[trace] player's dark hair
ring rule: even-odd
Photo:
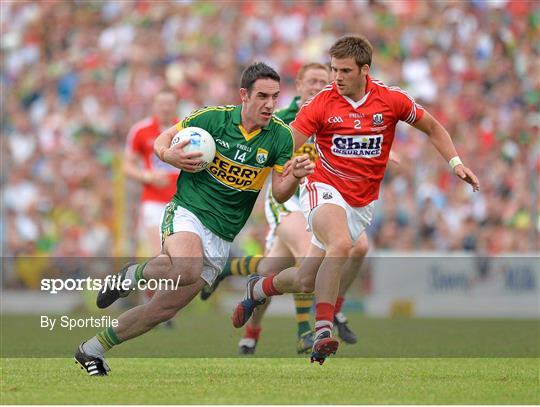
[[[315,69],[325,70],[326,72],[330,74],[331,72],[329,67],[325,64],[314,62],[312,63],[307,63],[301,66],[298,72],[297,73],[296,79],[301,80],[302,80],[305,74],[308,70]]]
[[[251,65],[244,70],[241,77],[241,88],[245,89],[250,93],[252,89],[255,82],[259,79],[271,79],[280,82],[280,76],[274,69],[262,62],[258,62]]]
[[[338,59],[342,59],[351,57],[355,59],[355,61],[359,68],[366,64],[369,66],[371,65],[373,49],[369,41],[363,35],[347,35],[338,39],[332,46],[329,51],[330,56]]]

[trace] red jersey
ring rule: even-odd
[[[180,170],[162,161],[154,155],[153,145],[154,141],[161,132],[160,126],[156,117],[149,117],[133,125],[128,134],[126,146],[126,151],[130,153],[142,156],[145,169],[151,171],[169,172],[169,183],[164,187],[158,187],[148,184],[143,184],[141,199],[143,202],[148,201],[167,202],[171,201],[173,196],[176,192],[176,181]]]
[[[363,207],[378,198],[380,185],[383,178],[395,132],[396,123],[400,120],[413,124],[423,116],[424,109],[398,87],[388,87],[381,82],[367,76],[366,94],[360,101],[356,102],[340,94],[334,81],[302,106],[291,126],[307,136],[313,135],[319,158],[316,162],[314,173],[308,177],[308,181],[326,183],[337,189],[351,207]]]

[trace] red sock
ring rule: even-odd
[[[273,281],[275,277],[275,275],[263,279],[262,285],[262,289],[265,295],[269,297],[271,296],[280,295],[282,294],[274,287]]]
[[[262,328],[260,326],[258,327],[252,327],[251,325],[247,325],[246,328],[244,338],[250,338],[255,340],[258,341],[261,331]]]
[[[345,297],[337,297],[336,303],[335,306],[335,313],[334,315],[340,312],[341,312],[342,307],[345,299],[343,298]]]
[[[334,308],[334,304],[321,302],[316,304],[316,325],[315,323],[316,333],[322,330],[328,329],[331,330],[333,326]]]

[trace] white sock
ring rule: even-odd
[[[131,289],[136,287],[135,274],[136,269],[138,266],[138,264],[134,264],[129,267],[126,272],[125,277],[126,280],[130,281],[130,286],[129,288]]]
[[[84,343],[82,347],[84,352],[91,356],[98,357],[103,357],[105,350],[100,342],[97,338],[97,336],[94,336],[86,342]]]
[[[266,298],[267,298],[263,290],[263,281],[264,281],[266,277],[262,277],[264,278],[261,278],[254,284],[253,289],[253,298],[256,300],[260,300]]]
[[[316,335],[318,335],[323,332],[328,331],[331,333],[333,327],[333,323],[330,321],[324,320],[320,320],[315,322],[315,325]]]

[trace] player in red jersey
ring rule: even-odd
[[[141,232],[144,237],[147,255],[157,255],[161,250],[160,225],[165,206],[169,202],[176,191],[176,180],[178,176],[179,170],[163,162],[156,157],[153,150],[154,139],[165,130],[169,128],[178,121],[176,113],[178,100],[175,89],[164,87],[156,95],[153,102],[153,116],[144,119],[133,125],[128,134],[124,159],[124,173],[130,178],[142,184],[142,188],[140,212]]]
[[[144,247],[143,252],[148,256],[152,256],[161,252],[161,245],[160,226],[165,207],[176,191],[176,181],[179,173],[178,169],[158,159],[154,154],[153,145],[155,140],[162,132],[178,122],[176,111],[178,103],[176,91],[168,87],[164,87],[155,95],[153,103],[153,115],[142,120],[133,125],[128,134],[124,158],[124,173],[130,178],[142,184],[141,203],[139,210],[139,245]],[[144,293],[144,299],[148,300],[153,296],[153,291],[146,289]],[[167,321],[165,325],[170,328],[173,322]]]
[[[309,227],[314,233],[308,255],[298,269],[290,268],[273,277],[252,276],[248,281],[245,299],[235,308],[232,323],[237,327],[245,324],[255,308],[271,296],[287,293],[316,291],[316,338],[310,359],[322,364],[327,356],[336,352],[339,342],[331,336],[335,304],[339,288],[340,272],[347,261],[354,261],[358,256],[358,238],[372,220],[373,208],[385,170],[398,121],[404,121],[427,134],[430,140],[460,179],[472,185],[473,191],[479,190],[479,182],[473,172],[462,164],[448,132],[424,109],[399,88],[387,86],[369,76],[372,54],[371,44],[363,36],[349,35],[339,39],[330,49],[331,67],[335,80],[302,106],[292,126],[296,145],[301,145],[313,133],[319,157],[314,172],[301,184],[301,204]]]

